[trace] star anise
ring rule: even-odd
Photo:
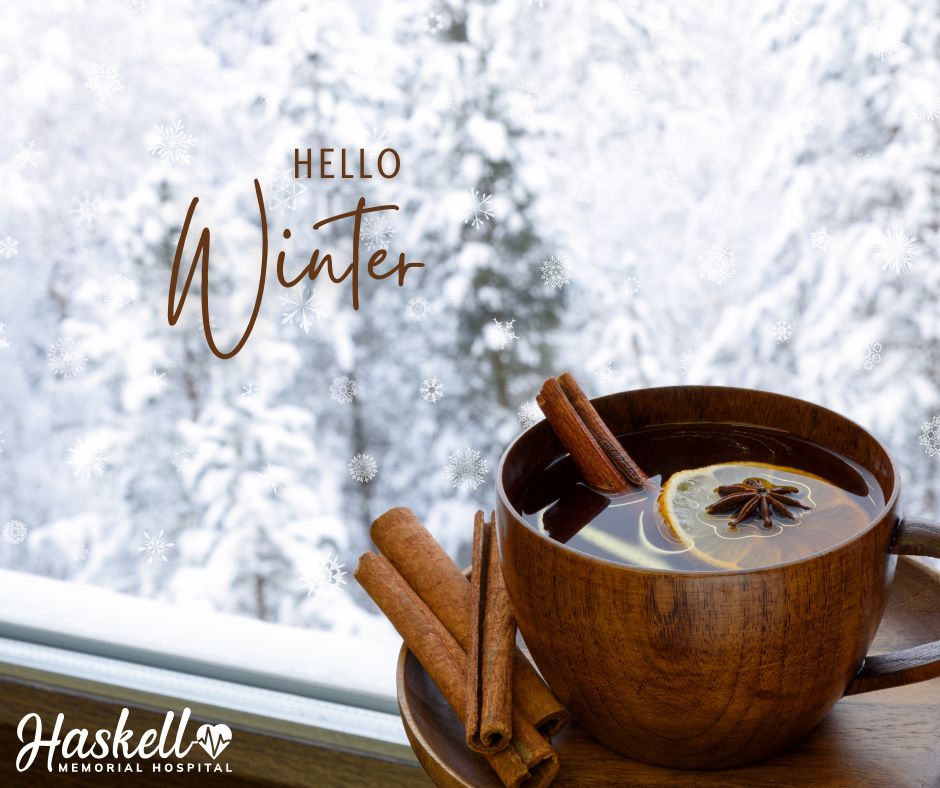
[[[729,522],[729,527],[733,530],[750,515],[757,513],[758,507],[763,527],[767,529],[773,528],[772,511],[790,519],[797,519],[789,507],[797,507],[803,509],[812,508],[790,496],[800,490],[794,486],[774,486],[764,479],[751,477],[738,484],[718,486],[715,491],[722,497],[714,503],[706,507],[705,511],[711,514],[736,510],[735,514]]]

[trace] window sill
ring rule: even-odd
[[[395,669],[401,641],[389,624],[371,634],[367,645],[334,632],[284,626],[191,606],[176,605],[118,593],[106,589],[0,569],[0,638],[44,645],[71,652],[110,658],[120,662],[155,667],[334,703],[396,714]]]
[[[20,698],[20,705],[6,703],[0,713],[3,736],[17,748],[15,709],[28,714],[32,698],[47,698],[50,727],[59,711],[66,714],[65,728],[93,726],[85,717],[88,703],[98,710],[104,727],[113,727],[122,706],[159,716],[189,707],[194,718],[229,724],[239,740],[253,736],[257,764],[286,747],[303,747],[297,753],[317,752],[316,762],[324,762],[327,753],[343,753],[342,769],[367,768],[367,763],[397,764],[409,779],[391,784],[426,784],[404,732],[395,700],[379,690],[393,686],[399,640],[358,649],[353,653],[331,653],[330,633],[296,629],[214,612],[181,610],[172,605],[122,595],[102,589],[0,570],[0,697]],[[340,658],[349,680],[346,685],[326,684],[324,680]],[[255,766],[240,763],[243,776]]]

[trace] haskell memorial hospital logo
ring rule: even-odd
[[[228,746],[232,739],[232,732],[228,726],[222,723],[213,725],[204,724],[198,729],[196,740],[210,756],[213,760],[217,759],[223,750]]]
[[[24,745],[19,752],[16,764],[19,773],[28,770],[44,750],[46,770],[50,772],[71,773],[145,772],[141,761],[153,760],[151,767],[153,772],[232,772],[228,762],[218,763],[217,759],[232,741],[232,730],[225,724],[203,724],[197,729],[195,739],[187,738],[186,729],[192,711],[187,707],[182,712],[174,730],[175,712],[167,712],[161,730],[147,729],[135,737],[135,731],[128,726],[129,710],[123,707],[114,730],[102,729],[94,731],[84,728],[65,729],[65,714],[59,713],[48,738],[44,738],[43,724],[39,713],[29,713],[20,720],[16,734]],[[184,759],[197,744],[212,760]]]

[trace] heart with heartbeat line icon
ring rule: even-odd
[[[232,730],[225,724],[220,723],[214,725],[204,724],[197,729],[196,741],[208,754],[214,761],[230,743],[232,739]]]

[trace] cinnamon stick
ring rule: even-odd
[[[650,487],[654,483],[630,456],[607,426],[573,377],[567,371],[557,378],[545,380],[537,398],[537,402],[557,435],[590,486],[603,492],[622,492],[631,486]]]
[[[554,540],[565,544],[612,503],[609,498],[582,485],[578,484],[564,490],[559,498],[543,513],[542,520],[545,529]]]
[[[535,400],[545,415],[551,426],[590,486],[600,491],[612,493],[623,492],[629,485],[625,478],[614,464],[596,438],[586,426],[556,379],[551,378],[545,381]]]
[[[467,658],[465,652],[441,622],[385,557],[372,553],[364,553],[354,574],[359,582],[397,629],[408,647],[421,663],[461,721],[466,723],[466,684]],[[512,720],[513,736],[508,747],[500,752],[484,754],[487,760],[505,786],[535,788],[548,785],[557,774],[559,767],[557,756],[547,742],[520,713],[516,711]]]
[[[602,419],[579,385],[570,373],[566,372],[557,378],[560,386],[584,424],[618,470],[634,486],[640,487],[649,485],[651,481],[647,474],[641,469],[627,452]]]
[[[475,514],[471,579],[470,635],[468,649],[466,741],[469,747],[479,752],[495,752],[505,748],[511,735],[512,689],[511,677],[515,644],[516,625],[500,567],[494,518],[485,523],[483,511]]]
[[[464,650],[469,646],[470,626],[471,585],[460,569],[410,509],[400,507],[389,510],[374,521],[371,527],[371,537],[373,542],[442,623]],[[513,660],[512,691],[514,703],[539,732],[549,738],[560,732],[568,722],[569,715],[522,652],[516,647]]]

